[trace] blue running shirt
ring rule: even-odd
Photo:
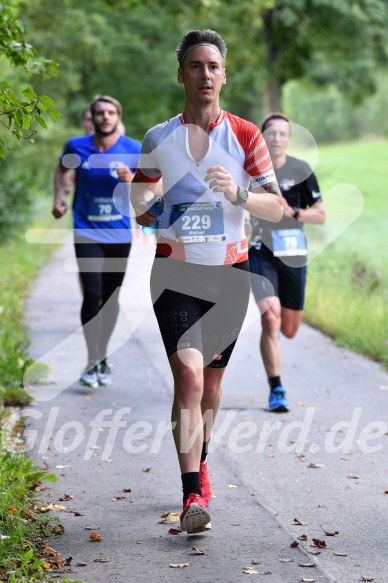
[[[67,143],[61,157],[61,163],[66,167],[76,167],[76,187],[73,204],[73,215],[75,236],[82,236],[101,243],[129,243],[132,239],[129,198],[129,185],[121,182],[116,169],[116,161],[128,165],[134,173],[140,157],[141,144],[128,136],[120,136],[114,145],[102,153],[98,151],[93,142],[94,135],[71,138]]]

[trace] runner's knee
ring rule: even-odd
[[[299,322],[283,322],[282,320],[281,330],[282,334],[287,338],[290,339],[294,338],[298,330],[299,326]]]
[[[270,334],[277,334],[280,328],[281,322],[280,313],[271,309],[269,309],[263,313],[261,318],[262,320],[262,324],[263,332]]]

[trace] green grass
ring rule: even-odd
[[[6,436],[0,433],[0,580],[9,583],[46,583],[48,578],[47,572],[55,572],[55,557],[46,556],[41,547],[42,540],[48,536],[54,536],[57,529],[49,513],[42,513],[38,510],[40,506],[35,489],[42,480],[54,480],[55,476],[45,474],[34,467],[32,462],[21,454],[16,454],[6,450]],[[11,411],[8,407],[26,405],[30,399],[23,389],[22,382],[25,369],[31,362],[28,351],[29,343],[24,322],[24,303],[29,291],[31,283],[38,270],[47,260],[54,247],[53,245],[33,245],[25,241],[24,230],[13,237],[12,242],[0,247],[0,263],[2,267],[0,277],[0,426],[4,426],[4,422]],[[51,200],[37,199],[33,214],[40,219],[34,223],[34,227],[48,227],[55,224],[54,219],[50,218]],[[74,581],[70,579],[56,580],[65,583]],[[17,433],[11,436],[12,440],[18,440]]]
[[[29,286],[38,269],[46,262],[54,247],[53,245],[33,245],[26,242],[23,231],[15,235],[11,242],[0,248],[0,263],[2,267],[0,274],[0,403],[3,399],[3,405],[19,405],[28,403],[28,397],[22,389],[22,382],[24,371],[31,363],[28,353],[28,347],[29,343],[24,323],[24,302],[29,292]],[[39,221],[39,226],[48,226],[53,224],[54,219],[50,219],[50,213],[51,205],[49,201],[40,200],[36,203],[35,212],[36,216],[42,216],[46,219]]]
[[[311,250],[323,242],[336,222],[343,220],[353,211],[358,200],[357,193],[341,197],[342,187],[337,187],[337,194],[324,196],[330,189],[342,183],[352,183],[362,195],[364,207],[359,217],[309,264],[305,314],[306,320],[334,337],[339,344],[353,349],[378,360],[388,367],[388,275],[387,254],[388,206],[385,184],[385,169],[388,156],[388,141],[373,141],[319,147],[319,160],[316,170],[327,210],[327,223],[322,227],[311,227],[307,229]]]

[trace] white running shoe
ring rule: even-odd
[[[92,362],[87,364],[87,366],[80,379],[80,384],[84,386],[88,386],[93,388],[97,388],[99,383],[98,384],[97,371],[97,363]]]
[[[106,358],[100,362],[100,363],[97,368],[97,376],[98,384],[102,386],[107,386],[111,385],[112,381],[112,375],[111,368],[108,363]]]

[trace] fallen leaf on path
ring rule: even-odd
[[[159,521],[159,523],[174,522],[178,521],[180,517],[180,513],[175,512],[166,512],[161,515],[162,520]]]
[[[314,546],[316,546],[320,548],[326,548],[326,541],[319,539],[313,538],[312,541],[313,539]]]
[[[52,566],[48,563],[44,562],[41,564],[42,568],[47,570],[52,569]]]
[[[251,563],[252,564],[256,565],[257,564],[261,564],[261,561],[259,560],[252,560]]]
[[[322,529],[326,536],[334,536],[339,534],[339,531],[327,531],[321,526]]]
[[[345,556],[349,556],[345,553],[337,552],[333,552],[333,555],[338,556],[342,556],[340,557]]]
[[[258,574],[258,572],[257,570],[253,568],[248,566],[243,568],[243,573],[246,574]]]
[[[309,468],[311,468],[316,469],[325,467],[324,464],[321,464],[311,463],[306,466]]]
[[[290,546],[292,547],[290,548],[297,548],[295,547],[299,546],[299,542],[297,541],[293,541]]]
[[[298,563],[300,567],[309,568],[317,566],[314,564],[316,563],[311,563],[309,562],[301,563],[302,562]]]
[[[74,498],[74,495],[65,493],[63,496],[64,497],[59,498],[59,501],[66,501],[70,500]]]
[[[128,487],[129,488],[123,488],[123,492],[128,492],[126,493],[132,492],[132,489]]]
[[[284,563],[294,562],[294,559],[288,558],[282,558],[278,560],[281,562]]]
[[[59,552],[52,548],[48,546],[46,546],[43,551],[43,554],[52,554],[56,555],[60,554]]]
[[[168,534],[174,535],[178,535],[182,533],[182,530],[179,528],[171,528],[168,530]]]
[[[150,472],[151,468],[152,470],[152,467],[148,467],[148,468],[143,469],[143,472],[147,473]]]
[[[385,490],[384,493],[387,494],[388,494],[388,490]]]
[[[65,469],[72,466],[68,465],[56,465],[55,467],[58,469]]]
[[[67,510],[66,506],[57,504],[50,503],[46,506],[39,507],[35,507],[35,510],[40,511],[38,512],[44,513],[48,512],[51,510],[57,511],[62,510]]]
[[[99,557],[101,558],[97,558],[92,562],[96,562],[103,563],[109,562],[112,560],[108,558]]]
[[[100,525],[95,525],[97,526],[85,526],[85,530],[99,530],[101,528]]]
[[[90,535],[90,539],[94,541],[101,541],[103,537],[102,536],[97,534],[98,533],[91,533]]]
[[[375,580],[374,579],[374,578],[367,576],[362,576],[361,580],[364,581],[370,582]]]
[[[78,517],[79,516],[84,516],[85,514],[81,512],[77,511],[73,513],[75,514],[74,515]]]
[[[312,583],[316,582],[316,579],[314,578],[301,578],[300,582],[303,583]]]
[[[355,474],[351,474],[347,475],[348,478],[353,479],[359,479],[360,477],[359,475]]]
[[[78,567],[82,567],[87,566],[87,563],[85,562],[77,562],[76,565]]]
[[[116,496],[116,497],[111,500],[113,501],[126,500],[126,497],[124,496]]]
[[[183,568],[189,566],[189,563],[180,563],[178,564],[170,564],[169,566],[172,568],[176,568],[178,569]]]
[[[302,535],[296,538],[300,539],[299,540],[307,541],[308,539],[307,535]]]
[[[321,551],[310,551],[309,554],[312,555],[317,556],[315,555],[320,555],[321,553]]]
[[[205,552],[201,550],[196,548],[197,547],[193,547],[192,550],[193,554],[203,555],[207,554]]]
[[[308,522],[305,522],[300,520],[296,518],[294,518],[294,523],[298,525],[305,526],[309,525],[308,524]]]

